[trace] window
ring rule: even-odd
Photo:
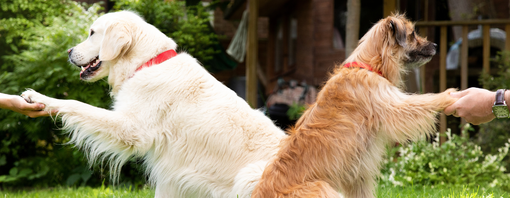
[[[276,73],[281,72],[281,71],[283,68],[283,58],[284,60],[283,54],[284,56],[283,49],[283,25],[282,21],[284,21],[280,18],[278,21],[276,37],[275,44],[275,58],[274,72]]]
[[[298,22],[295,17],[281,16],[276,22],[276,26],[274,34],[274,74],[278,75],[283,74],[288,72],[295,67],[296,61],[297,35],[298,37]]]
[[[290,66],[294,66],[296,61],[296,57],[297,33],[297,19],[295,18],[291,18],[289,22],[290,28],[289,26],[290,32],[289,30],[288,53],[288,59],[289,57],[288,65]]]

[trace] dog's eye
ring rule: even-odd
[[[90,30],[90,36],[92,36],[95,32],[92,30]]]

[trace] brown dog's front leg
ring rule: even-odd
[[[436,132],[435,127],[437,113],[455,102],[457,99],[450,96],[450,93],[455,91],[455,89],[449,89],[444,92],[437,94],[416,94],[410,95],[399,92],[394,94],[391,98],[387,98],[386,105],[382,107],[385,111],[380,112],[379,118],[381,122],[386,124],[381,125],[382,130],[388,134],[394,141],[403,142],[410,140],[415,140],[426,135]]]

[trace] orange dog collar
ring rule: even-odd
[[[342,67],[349,68],[356,67],[369,70],[370,71],[374,72],[383,77],[382,72],[378,71],[373,69],[370,65],[359,62],[350,62],[343,65],[345,66]]]
[[[149,67],[153,65],[159,64],[177,55],[176,51],[172,49],[170,49],[160,54],[156,57],[152,59],[151,59],[139,67],[137,68],[135,72],[139,71],[144,68]]]

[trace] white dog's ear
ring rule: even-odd
[[[129,34],[128,30],[124,24],[120,23],[112,23],[106,28],[102,42],[99,54],[99,59],[102,61],[107,61],[112,60],[119,56],[124,54],[129,48],[132,42],[132,38]]]

